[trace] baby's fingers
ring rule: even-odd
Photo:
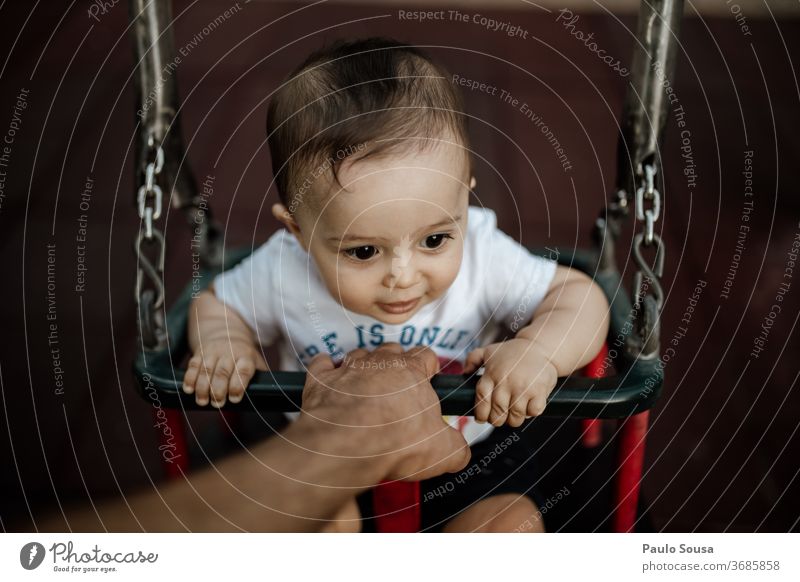
[[[483,363],[486,349],[482,347],[474,350],[467,356],[463,369],[463,374],[469,374],[480,368]]]
[[[201,406],[208,405],[211,380],[217,361],[216,357],[210,357],[201,360],[196,373],[196,377],[194,385],[194,391],[196,403]]]
[[[237,403],[241,401],[243,397],[246,388],[255,373],[258,364],[250,358],[244,357],[237,360],[234,372],[231,376],[228,388],[228,400],[232,403]]]
[[[475,420],[482,423],[488,420],[491,408],[491,401],[494,384],[492,379],[489,375],[484,374],[477,383],[476,387]]]
[[[507,421],[511,398],[509,390],[506,385],[501,385],[495,387],[492,393],[491,408],[489,415],[489,422],[496,427],[502,426]]]
[[[528,401],[527,408],[527,415],[532,417],[541,415],[544,411],[547,403],[546,396],[542,395],[543,396],[538,396]]]
[[[195,392],[195,387],[202,363],[202,358],[199,354],[194,356],[189,360],[184,377],[182,388],[185,394],[191,394]]]
[[[231,376],[234,372],[234,360],[230,357],[224,357],[219,359],[215,368],[211,381],[211,405],[216,408],[221,408],[225,403]]]
[[[507,420],[508,425],[512,427],[519,427],[528,415],[527,413],[529,402],[534,402],[524,393],[519,393],[511,397],[510,407]]]

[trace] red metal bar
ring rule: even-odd
[[[608,348],[606,343],[604,343],[595,358],[584,367],[584,376],[595,378],[600,378],[605,376],[607,371],[608,365],[605,360],[608,354]]]
[[[602,441],[602,420],[598,419],[584,419],[582,422],[582,443],[584,447],[589,448],[598,446]],[[597,355],[590,363],[585,366],[583,373],[586,377],[597,378],[601,378],[605,376],[607,372],[607,366],[606,359],[608,352],[607,344],[604,343]]]
[[[636,519],[644,457],[646,437],[649,419],[649,411],[645,411],[620,421],[620,442],[618,450],[618,462],[619,470],[615,485],[614,505],[616,509],[613,521],[613,531],[620,533],[633,532]]]
[[[602,441],[602,422],[597,419],[582,419],[582,445],[586,448],[592,448],[598,446]]]
[[[382,482],[373,491],[373,506],[376,523],[376,528],[379,533],[411,533],[419,531],[421,521],[420,510],[420,489],[419,482]]]
[[[156,426],[159,430],[159,451],[161,455],[163,469],[168,479],[174,479],[180,477],[188,471],[189,465],[188,447],[185,434],[183,417],[181,410],[158,408],[154,413],[156,420]]]

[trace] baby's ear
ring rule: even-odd
[[[286,229],[293,234],[304,249],[307,250],[300,228],[294,217],[289,212],[287,208],[282,204],[276,203],[271,208],[273,216],[284,225]]]

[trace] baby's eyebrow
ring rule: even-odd
[[[356,235],[347,235],[343,237],[331,237],[327,239],[331,242],[338,243],[343,243],[353,241],[380,241],[384,242],[387,240],[382,237],[372,237]]]
[[[342,243],[353,241],[381,241],[386,242],[388,239],[378,236],[374,237],[357,235],[353,234],[349,234],[342,237],[331,237],[327,239],[331,242]],[[420,228],[414,235],[415,235],[421,232],[432,230],[438,227],[446,226],[461,220],[461,214],[441,221],[437,223]]]

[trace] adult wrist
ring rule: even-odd
[[[397,452],[402,448],[397,437],[397,431],[392,429],[392,425],[380,426],[360,426],[365,417],[356,414],[340,416],[329,419],[319,411],[307,412],[302,410],[299,419],[288,427],[284,434],[284,438],[316,456],[314,461],[323,463],[327,460],[338,469],[345,467],[350,469],[347,473],[351,475],[358,475],[358,483],[348,483],[347,486],[358,486],[366,489],[375,485],[385,478],[399,461]]]

